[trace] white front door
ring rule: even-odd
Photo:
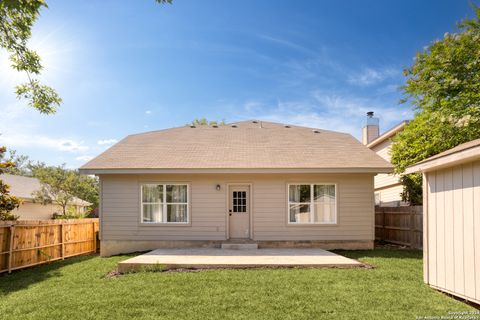
[[[233,185],[229,187],[229,237],[238,239],[243,238],[250,238],[250,232],[249,228],[250,222],[250,201],[249,186],[241,185]]]

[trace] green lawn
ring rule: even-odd
[[[198,272],[143,272],[112,278],[104,276],[116,267],[116,263],[126,257],[101,258],[96,256],[84,256],[0,276],[0,319],[214,319],[413,319],[417,316],[448,315],[448,311],[465,311],[473,308],[427,287],[422,281],[422,266],[421,253],[417,251],[395,250],[376,250],[372,251],[345,251],[340,253],[374,265],[375,269],[261,269],[239,270],[213,270]]]

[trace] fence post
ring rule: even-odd
[[[385,241],[386,237],[385,232],[386,231],[385,226],[386,226],[385,221],[386,214],[385,213],[385,209],[383,208],[381,208],[382,218],[382,235],[381,240],[384,241]]]
[[[62,260],[64,260],[65,254],[65,243],[64,228],[64,224],[62,220],[61,225],[61,254]]]
[[[15,228],[14,225],[11,225],[9,229],[10,229],[10,236],[9,249],[9,253],[8,258],[9,256],[8,263],[8,273],[11,273],[12,266],[13,260],[13,250],[14,232]]]
[[[416,246],[416,241],[415,232],[416,228],[415,221],[415,207],[409,207],[410,228],[410,246],[411,248],[415,248]]]
[[[95,222],[92,223],[93,234],[92,232],[93,242],[93,251],[95,254],[97,250],[96,246],[97,248],[96,239],[96,229]]]

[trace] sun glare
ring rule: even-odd
[[[75,47],[71,41],[65,41],[61,31],[62,27],[57,29],[47,33],[37,30],[33,33],[33,37],[29,43],[29,48],[35,51],[39,54],[43,68],[38,78],[48,83],[53,82],[61,82],[66,73],[72,72],[72,64]],[[0,51],[0,85],[3,87],[8,87],[12,88],[19,84],[25,82],[28,78],[25,72],[19,72],[12,68],[8,52]]]

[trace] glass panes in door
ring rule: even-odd
[[[246,200],[247,192],[245,191],[233,191],[232,198],[232,209],[234,213],[240,213],[247,212],[247,198]]]

